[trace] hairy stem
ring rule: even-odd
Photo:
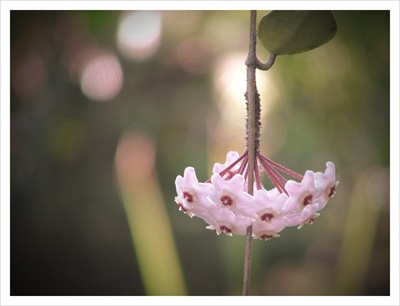
[[[256,145],[258,142],[256,135],[259,136],[259,126],[257,126],[256,113],[256,95],[258,95],[256,87],[256,78],[255,71],[257,63],[256,58],[256,11],[250,11],[250,29],[249,52],[246,60],[247,72],[247,90],[246,94],[247,104],[247,140],[248,162],[248,193],[252,195],[253,193],[254,179],[254,169],[256,150]],[[246,244],[245,251],[244,272],[243,291],[243,295],[249,295],[250,289],[251,261],[252,226],[248,226],[246,233]]]
[[[258,187],[260,185],[256,157],[259,152],[260,140],[260,133],[261,125],[260,120],[261,114],[260,100],[256,85],[256,69],[267,70],[274,64],[276,55],[270,54],[265,64],[259,61],[256,55],[256,24],[257,12],[253,10],[250,13],[250,30],[249,49],[245,64],[247,67],[247,90],[246,94],[247,112],[246,132],[247,144],[247,156],[248,168],[246,172],[247,174],[248,186],[248,193],[253,196],[254,190],[254,175],[256,172],[256,183]],[[250,289],[251,261],[252,226],[248,226],[246,233],[246,240],[244,268],[243,295],[249,295]]]

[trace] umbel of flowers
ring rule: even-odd
[[[205,182],[198,182],[194,168],[186,167],[183,177],[178,175],[175,182],[177,194],[175,200],[180,210],[191,217],[200,217],[208,224],[207,228],[213,230],[218,234],[237,235],[247,236],[247,241],[251,241],[250,237],[267,240],[273,237],[279,237],[278,233],[288,226],[295,226],[299,228],[314,221],[330,199],[335,194],[338,183],[335,178],[335,165],[331,162],[327,162],[325,172],[315,172],[308,170],[301,175],[267,158],[260,153],[261,107],[260,100],[256,85],[256,68],[267,71],[274,63],[277,55],[299,53],[318,47],[333,37],[336,31],[336,22],[331,12],[317,13],[305,22],[304,16],[311,12],[298,12],[294,14],[286,11],[268,14],[263,17],[259,33],[265,33],[259,37],[270,54],[265,64],[258,60],[256,54],[256,11],[251,11],[249,52],[245,63],[247,67],[247,90],[245,94],[247,111],[246,126],[247,149],[240,155],[236,152],[228,152],[225,164],[214,164],[212,177]],[[275,187],[269,190],[262,185],[260,174],[264,170]],[[324,20],[326,31],[313,35],[316,26],[321,27],[321,20]],[[285,26],[273,27],[275,25],[294,18],[303,22],[290,22]],[[250,255],[248,245],[246,241],[246,256]],[[287,180],[284,174],[293,178],[293,180]],[[245,272],[249,270],[250,265],[245,265]],[[271,30],[274,35],[267,35]],[[287,46],[281,50],[282,44]]]
[[[278,233],[288,226],[296,226],[300,229],[303,225],[310,224],[319,216],[319,212],[335,194],[338,183],[335,178],[335,165],[331,162],[327,162],[325,172],[315,172],[308,170],[301,175],[263,156],[260,152],[256,152],[254,172],[254,194],[250,195],[247,191],[248,163],[248,150],[240,155],[236,152],[228,152],[225,164],[215,163],[213,169],[213,173],[210,179],[205,182],[198,182],[194,167],[187,167],[184,171],[184,175],[177,177],[175,182],[177,194],[175,200],[180,210],[191,217],[195,216],[201,218],[208,224],[207,229],[214,230],[217,234],[238,235],[246,236],[246,228],[252,225],[252,238],[268,240],[273,237],[279,237]],[[269,191],[261,184],[260,171],[265,171],[275,187]],[[295,180],[287,180],[282,173],[290,176]]]

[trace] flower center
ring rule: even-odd
[[[274,215],[271,213],[263,213],[265,214],[261,215],[260,219],[263,221],[269,222],[270,221],[274,218]]]
[[[303,202],[302,202],[304,206],[305,206],[312,203],[313,195],[311,194],[309,195],[305,197],[304,196]]]
[[[299,224],[299,228],[300,228],[307,224],[311,224],[309,225],[313,224],[314,220],[319,217],[319,213],[316,213],[312,216],[311,216],[303,222]]]
[[[260,238],[265,240],[270,239],[274,236],[273,235],[263,234],[264,235],[260,236]]]
[[[220,197],[220,200],[222,204],[226,206],[230,206],[233,205],[233,200],[230,196],[226,195],[224,195]]]
[[[192,203],[193,201],[193,195],[186,191],[183,193],[183,197],[186,201],[187,199],[187,202]]]
[[[257,237],[260,239],[266,240],[270,239],[274,237],[279,237],[279,236],[276,232],[268,230],[264,231],[262,231],[256,234],[256,238]]]
[[[227,234],[231,234],[232,232],[232,230],[228,227],[224,225],[221,225],[220,228],[221,232]]]
[[[336,192],[336,186],[332,186],[334,187],[331,187],[329,192],[328,197],[332,197]]]

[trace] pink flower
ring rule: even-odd
[[[266,240],[275,237],[279,237],[278,232],[284,229],[288,225],[287,220],[284,214],[283,208],[285,204],[288,200],[288,196],[283,193],[278,194],[272,197],[271,198],[271,194],[262,189],[256,191],[254,197],[255,199],[254,204],[250,211],[252,210],[256,217],[253,226],[253,237]]]
[[[195,173],[195,169],[192,167],[187,167],[184,172],[184,176],[178,176],[175,181],[176,189],[178,195],[175,199],[175,201],[178,205],[179,209],[191,217],[196,216],[201,217],[206,214],[207,214],[207,210],[213,206],[212,202],[208,200],[209,195],[213,193],[213,188],[212,184],[208,183],[199,183]]]
[[[210,209],[209,214],[212,217],[209,219],[207,219],[207,223],[211,224],[206,228],[211,230],[215,230],[218,235],[222,233],[232,236],[233,234],[245,236],[247,227],[252,224],[252,220],[246,216],[237,215],[230,209],[218,206],[214,206],[214,207]]]
[[[255,220],[259,220],[266,221],[264,220],[270,221],[274,218],[283,215],[283,208],[289,197],[285,194],[280,193],[272,195],[266,189],[260,189],[255,191],[254,197],[254,201],[247,205],[243,205],[240,208],[240,213],[247,216],[251,217]]]
[[[306,171],[305,175],[300,183],[291,180],[286,183],[285,188],[289,195],[289,200],[284,207],[285,211],[290,212],[288,211],[294,212],[303,210],[307,205],[312,205],[314,202],[317,189],[315,185],[315,177],[314,179],[315,174],[311,171]]]
[[[254,171],[255,181],[254,185],[255,191],[253,196],[247,193],[247,181],[245,177],[247,173],[247,150],[241,155],[232,151],[227,153],[225,164],[215,163],[213,169],[213,175],[204,183],[198,182],[194,168],[190,167],[186,168],[183,176],[178,176],[175,183],[177,192],[176,202],[180,210],[192,217],[196,216],[201,218],[208,224],[207,228],[213,230],[218,234],[237,235],[245,235],[248,227],[252,224],[253,238],[267,240],[273,237],[279,237],[278,233],[288,226],[296,226],[301,227],[312,222],[320,216],[319,211],[325,207],[329,199],[334,196],[338,183],[335,179],[335,165],[331,162],[327,162],[325,173],[307,170],[303,176],[263,156],[257,151],[257,166]],[[263,167],[275,187],[269,190],[262,187],[258,166]],[[287,180],[279,171],[285,173],[298,181]]]
[[[323,209],[327,203],[329,199],[335,195],[337,186],[339,182],[335,178],[335,165],[331,162],[327,162],[327,167],[324,174],[318,171],[315,175],[315,184],[319,191],[319,195],[315,198],[318,203],[318,210]]]
[[[289,199],[285,205],[284,210],[286,214],[288,221],[288,226],[302,226],[311,222],[307,222],[318,210],[318,202],[316,202],[317,189],[315,185],[315,176],[314,172],[310,171],[306,171],[302,181],[300,183],[293,181],[288,181],[285,186],[285,188],[289,194]]]
[[[286,215],[287,223],[288,226],[298,226],[299,229],[305,225],[308,224],[312,224],[314,220],[318,217],[319,217],[319,213],[317,213],[318,209],[318,205],[307,205],[305,208],[300,211],[291,212]]]
[[[242,175],[238,174],[234,175],[231,179],[227,180],[223,178],[218,174],[213,174],[211,178],[211,182],[214,187],[214,193],[210,194],[209,198],[214,204],[219,206],[228,208],[234,212],[242,206],[252,205],[254,200],[253,201],[253,197],[243,190],[245,189],[245,179]]]

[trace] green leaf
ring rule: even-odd
[[[337,26],[334,14],[330,11],[271,11],[262,17],[258,26],[258,35],[262,44],[271,54],[280,55],[301,53],[318,47],[324,44],[334,37],[337,30]]]

